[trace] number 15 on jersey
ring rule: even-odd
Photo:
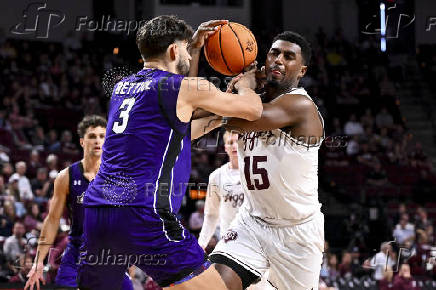
[[[270,183],[267,170],[261,166],[263,162],[267,162],[267,156],[246,156],[244,159],[244,173],[247,185],[248,190],[256,190],[254,189],[260,190],[269,189]],[[253,178],[254,184],[253,183],[251,177],[253,174]]]

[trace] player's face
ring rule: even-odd
[[[177,72],[182,75],[186,75],[189,73],[191,56],[190,55],[188,51],[188,42],[186,41],[178,41],[177,43],[178,59],[176,66]]]
[[[238,139],[238,135],[236,134],[227,134],[225,140],[225,150],[229,157],[230,158],[237,158],[237,153],[238,143],[237,145]]]
[[[102,147],[104,142],[106,130],[104,127],[99,126],[97,127],[91,127],[87,128],[86,132],[83,138],[80,139],[81,146],[83,147],[85,156],[86,155],[88,155],[100,157],[102,153]]]
[[[297,83],[299,79],[303,77],[308,67],[304,65],[301,53],[301,47],[297,44],[282,40],[277,40],[272,45],[267,55],[265,66],[265,70],[267,79],[267,84],[284,88],[289,87]]]

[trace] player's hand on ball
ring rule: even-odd
[[[244,88],[249,88],[254,90],[256,87],[255,69],[253,69],[251,70],[246,72],[242,74],[242,75],[239,79],[234,85],[235,89],[239,91],[239,89]]]
[[[218,30],[219,26],[226,24],[230,21],[227,20],[212,20],[205,22],[200,25],[197,30],[194,34],[190,46],[191,49],[199,49],[203,47],[204,45],[205,39],[210,35],[214,33]]]
[[[242,76],[242,74],[237,75],[236,77],[232,78],[232,79],[229,83],[226,90],[226,93],[232,93],[235,88],[235,84],[237,83]]]
[[[264,86],[266,82],[266,79],[265,66],[262,66],[261,69],[256,71],[255,75],[257,83],[257,89],[262,89]]]
[[[40,280],[45,286],[45,281],[43,275],[43,270],[44,266],[43,263],[36,263],[38,264],[33,264],[33,265],[30,271],[27,276],[29,278],[26,284],[24,289],[26,290],[28,289],[33,290],[36,283],[36,290],[40,290]]]
[[[246,72],[250,71],[254,69],[255,70],[257,70],[257,66],[258,62],[256,60],[254,61],[249,65],[244,68],[244,72]]]

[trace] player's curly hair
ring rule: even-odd
[[[309,65],[310,63],[312,52],[311,44],[301,35],[295,32],[289,31],[285,31],[281,33],[274,37],[273,42],[280,40],[288,41],[292,43],[294,43],[300,46],[304,65]]]
[[[148,21],[138,29],[136,37],[136,43],[141,54],[144,59],[157,56],[165,52],[169,45],[178,40],[181,41],[185,40],[189,42],[191,40],[193,33],[192,27],[182,20],[172,15],[163,15],[154,18]]]
[[[84,138],[87,129],[91,127],[93,128],[97,127],[101,127],[106,128],[107,124],[107,122],[105,118],[97,115],[88,115],[87,117],[86,115],[78,125],[78,127],[77,132],[80,138]]]

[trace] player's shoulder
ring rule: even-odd
[[[315,108],[315,105],[312,99],[306,91],[302,88],[298,88],[289,92],[285,93],[278,98],[272,101],[277,101],[281,106],[285,106],[291,110],[294,111],[301,112]]]
[[[293,100],[303,104],[313,104],[313,100],[312,99],[304,88],[297,88],[290,90],[291,91],[285,93],[281,96],[282,98],[285,97]]]
[[[296,87],[298,88],[294,88],[288,92],[287,93],[287,94],[296,95],[300,95],[310,98],[310,97],[307,91],[302,87]]]
[[[70,179],[71,166],[65,168],[59,172],[55,179],[55,183],[56,185],[64,187],[68,189],[69,185]]]

